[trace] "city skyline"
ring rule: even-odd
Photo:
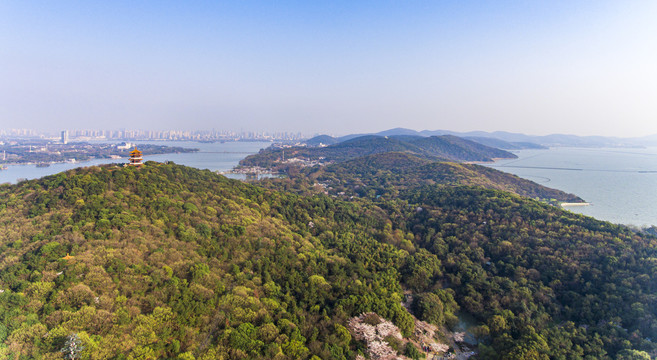
[[[555,133],[544,135],[529,134],[516,132],[494,131],[489,132],[483,131],[458,132],[446,129],[420,130],[404,128],[393,128],[375,132],[345,133],[310,133],[279,131],[241,131],[210,129],[212,130],[199,129],[189,130],[177,129],[159,130],[137,129],[66,129],[59,131],[48,131],[25,128],[0,128],[0,139],[9,140],[47,140],[53,142],[66,144],[69,140],[81,142],[92,141],[137,141],[152,140],[175,141],[179,140],[208,142],[221,141],[272,141],[290,144],[303,144],[305,140],[326,135],[340,139],[347,139],[360,136],[372,135],[381,136],[419,136],[423,137],[445,135],[453,135],[467,138],[471,137],[534,142],[538,144],[562,146],[594,146],[603,147],[610,146],[614,147],[657,146],[657,134],[633,137],[611,136],[593,136]]]
[[[657,31],[657,2],[644,0],[628,2],[603,1],[539,2],[507,1],[483,4],[471,1],[423,2],[354,2],[308,3],[286,2],[266,4],[249,1],[234,3],[190,2],[100,3],[9,1],[0,4],[6,19],[0,27],[0,127],[29,127],[55,132],[68,128],[213,129],[341,134],[376,132],[391,128],[503,131],[540,135],[555,133],[631,137],[657,134],[657,43],[652,38]]]
[[[45,131],[33,129],[20,128],[18,129],[14,128],[4,129],[0,128],[0,137],[15,138],[37,139],[37,138],[54,140],[61,139],[60,142],[65,143],[69,140],[100,140],[104,139],[111,140],[223,140],[296,140],[310,137],[311,136],[297,132],[290,132],[280,131],[276,132],[258,131],[204,130],[156,130],[134,129],[120,129],[116,130],[102,129],[67,129],[59,131]]]

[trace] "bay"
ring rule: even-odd
[[[588,206],[566,207],[567,210],[618,224],[641,226],[657,225],[657,148],[567,148],[563,147],[544,150],[526,150],[514,151],[518,159],[502,160],[486,165],[533,181],[543,185],[577,195],[592,204]]]
[[[198,148],[199,152],[187,153],[178,153],[144,156],[144,161],[155,161],[160,162],[171,161],[175,163],[201,169],[206,169],[214,171],[228,171],[238,164],[241,159],[271,145],[271,142],[226,142],[206,143],[187,141],[134,141],[138,149],[140,144],[148,144],[183,147],[188,148]],[[55,163],[47,167],[37,167],[33,164],[27,165],[8,165],[8,169],[0,171],[0,183],[15,183],[20,179],[34,179],[79,167],[90,166],[112,163],[128,163],[128,158],[118,159],[96,159],[88,161],[75,163]],[[243,178],[242,174],[229,174],[225,176],[233,178]]]

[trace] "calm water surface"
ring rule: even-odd
[[[502,160],[488,166],[534,181],[540,184],[574,194],[591,203],[591,206],[577,207],[567,207],[568,210],[615,223],[643,226],[650,225],[657,225],[657,148],[634,149],[606,148],[602,149],[580,148],[555,148],[547,150],[523,150],[514,152],[520,158],[511,160]]]
[[[271,142],[247,142],[205,143],[182,141],[135,141],[134,144],[151,144],[184,147],[189,148],[197,148],[201,151],[194,153],[166,154],[144,156],[145,162],[150,160],[160,162],[169,161],[188,166],[216,171],[226,171],[232,169],[242,159],[250,154],[256,153],[261,149],[270,146]],[[111,163],[127,163],[127,158],[120,159],[100,159],[77,163],[70,163],[52,164],[48,167],[38,168],[34,165],[9,165],[7,170],[0,171],[0,183],[15,183],[20,178],[34,179],[79,167]],[[241,178],[236,174],[229,174],[228,177]]]

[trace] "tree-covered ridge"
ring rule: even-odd
[[[491,137],[484,134],[480,134],[476,136],[464,134],[450,134],[494,148],[505,150],[536,149],[547,149],[547,147],[528,141],[506,141],[499,138]],[[323,146],[336,144],[340,142],[359,137],[364,135],[352,134],[340,137],[334,137],[327,135],[318,135],[303,142],[308,146]],[[372,135],[395,137],[425,137],[436,136],[438,132],[425,131],[419,132],[412,130],[400,128],[396,128],[380,132]],[[447,133],[443,133],[439,135],[445,135]]]
[[[81,358],[156,358],[353,359],[364,347],[346,330],[349,317],[372,311],[397,324],[407,336],[413,337],[413,318],[401,305],[404,289],[416,295],[413,308],[417,316],[441,326],[454,326],[459,307],[479,320],[480,359],[607,359],[635,351],[654,351],[657,333],[655,284],[657,262],[656,239],[635,234],[623,227],[599,221],[504,192],[477,187],[430,185],[399,190],[396,198],[356,199],[348,203],[326,196],[301,196],[257,187],[180,165],[148,163],[141,168],[107,166],[84,168],[0,189],[0,355],[13,358],[62,358],[61,350],[76,334],[83,347]]]
[[[355,349],[344,326],[349,316],[372,310],[398,324],[406,334],[412,333],[413,320],[402,307],[398,267],[416,256],[375,240],[387,231],[385,214],[376,207],[334,202],[326,198],[301,198],[269,191],[203,171],[178,166],[149,163],[142,168],[95,167],[67,172],[14,186],[0,186],[0,290],[0,319],[2,323],[0,355],[30,358],[57,358],[69,334],[76,333],[83,340],[87,358],[232,358],[309,358],[314,354],[323,358],[353,358]]]
[[[341,162],[367,155],[391,152],[404,152],[432,160],[469,161],[489,162],[496,158],[513,158],[517,156],[506,151],[490,147],[465,139],[449,135],[425,137],[413,136],[400,136],[388,137],[368,135],[344,141],[325,147],[295,147],[283,149],[270,148],[262,150],[257,154],[251,155],[242,160],[240,164],[244,166],[257,166],[271,168],[281,165],[287,159],[297,158],[310,161]]]
[[[435,184],[480,186],[485,188],[505,191],[531,198],[546,200],[554,199],[558,201],[571,202],[582,202],[583,200],[575,195],[543,186],[517,176],[480,165],[449,162],[434,162],[421,159],[410,154],[400,153],[387,153],[358,158],[347,162],[326,167],[322,175],[318,176],[318,180],[329,179],[346,184],[362,182],[362,189],[375,188],[382,195],[389,189],[393,188],[398,189],[415,188],[419,186]]]
[[[431,187],[421,191],[411,191],[401,196],[420,207],[406,225],[416,236],[415,245],[429,250],[441,260],[445,267],[445,283],[456,291],[458,304],[465,310],[479,318],[488,325],[482,330],[492,338],[490,349],[483,345],[482,356],[504,353],[533,358],[544,352],[551,358],[578,358],[588,354],[592,358],[604,358],[603,348],[610,356],[632,347],[655,349],[653,341],[657,335],[657,240],[653,237],[640,237],[624,227],[555,209],[505,193],[469,187]],[[574,352],[565,357],[553,349],[565,344]],[[512,327],[517,329],[503,335],[499,330]]]
[[[535,143],[529,142],[515,142],[505,141],[497,138],[477,136],[465,136],[466,139],[491,147],[507,150],[535,149],[548,149],[548,147]]]
[[[342,197],[394,198],[403,190],[438,184],[443,185],[466,185],[506,191],[527,197],[550,202],[583,202],[583,200],[575,195],[543,186],[517,176],[480,165],[449,162],[436,162],[418,157],[411,154],[398,152],[391,152],[365,156],[340,163],[319,167],[306,168],[299,172],[290,172],[289,178],[270,179],[262,183],[266,186],[284,188],[284,184],[290,189],[302,190],[311,188],[314,183],[322,186],[321,190],[331,195],[342,194]],[[276,183],[271,185],[266,183]]]

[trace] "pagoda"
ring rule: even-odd
[[[140,151],[135,147],[133,151],[130,152],[130,154],[129,165],[134,166],[141,166],[142,164],[143,157],[142,156],[142,152]]]

